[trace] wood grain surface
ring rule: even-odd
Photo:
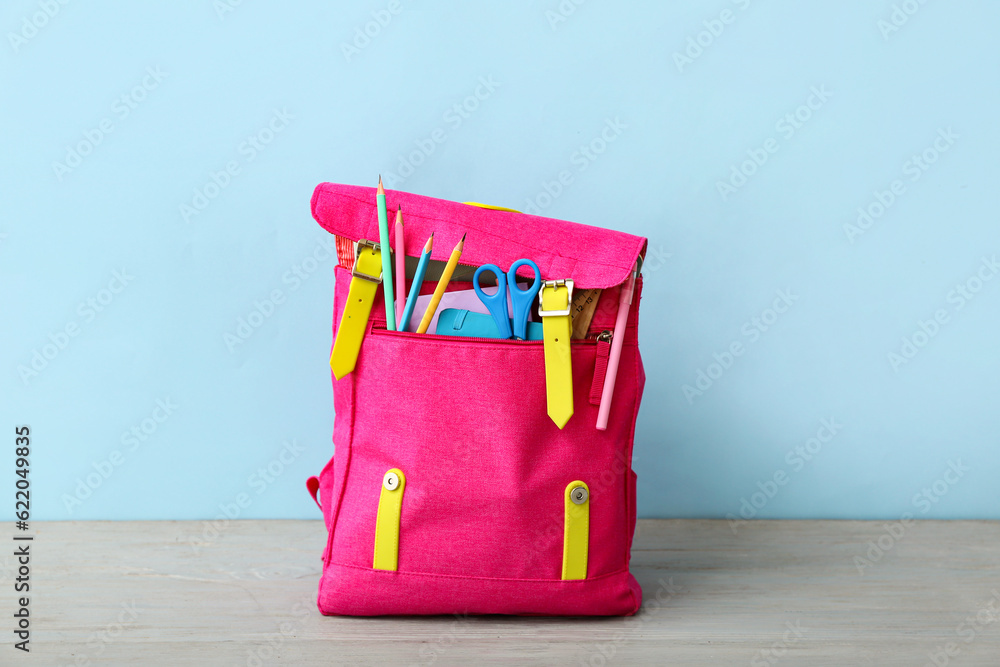
[[[203,522],[33,522],[30,655],[13,649],[13,548],[0,558],[6,627],[0,664],[75,665],[678,665],[1000,665],[1000,521],[863,522],[859,521],[753,521],[734,527],[724,520],[640,520],[631,567],[644,589],[644,610],[631,618],[425,617],[323,617],[314,606],[325,538],[322,521],[235,521],[207,533]]]

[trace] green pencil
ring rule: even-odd
[[[379,242],[381,250],[382,272],[382,283],[384,294],[386,321],[386,329],[390,331],[396,330],[395,312],[393,286],[393,274],[391,258],[391,247],[387,217],[385,192],[383,186],[381,176],[379,176],[376,196],[379,231]]]

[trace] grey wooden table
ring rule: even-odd
[[[1000,522],[960,521],[911,523],[839,521],[759,521],[732,527],[727,521],[641,520],[634,546],[633,569],[645,592],[644,610],[632,618],[412,617],[358,618],[321,616],[314,607],[325,535],[320,521],[235,521],[215,532],[200,522],[34,522],[32,548],[31,653],[26,655],[11,646],[14,558],[0,555],[6,639],[0,650],[0,664],[77,665],[469,665],[473,664],[596,665],[1000,665]]]

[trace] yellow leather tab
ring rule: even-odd
[[[483,208],[489,209],[496,210],[521,213],[521,211],[509,208],[475,202],[463,202],[464,204],[476,206]]]
[[[589,488],[585,482],[577,480],[566,486],[565,493],[564,545],[561,579],[565,580],[570,579],[586,579],[589,542]]]
[[[571,317],[569,313],[569,288],[563,284],[553,287],[544,284],[540,292],[541,307],[543,311],[568,311],[565,315],[542,315],[547,406],[547,413],[561,430],[574,413],[571,354]]]
[[[353,270],[354,274],[351,280],[347,301],[344,307],[330,359],[330,366],[336,379],[340,379],[354,370],[363,337],[382,273],[381,252],[378,246],[367,245],[359,249]]]
[[[377,512],[374,547],[373,564],[374,569],[394,571],[398,569],[398,550],[401,508],[402,499],[405,486],[405,477],[402,471],[397,468],[393,468],[386,472],[382,482],[382,487]]]

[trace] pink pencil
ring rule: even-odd
[[[395,221],[395,268],[396,292],[395,305],[396,321],[401,323],[405,300],[405,264],[404,241],[404,233],[401,206],[398,206]]]
[[[634,268],[630,273],[629,277],[621,289],[616,322],[601,399],[596,427],[599,430],[606,430],[608,421],[624,337],[626,325],[633,294],[636,275]]]

